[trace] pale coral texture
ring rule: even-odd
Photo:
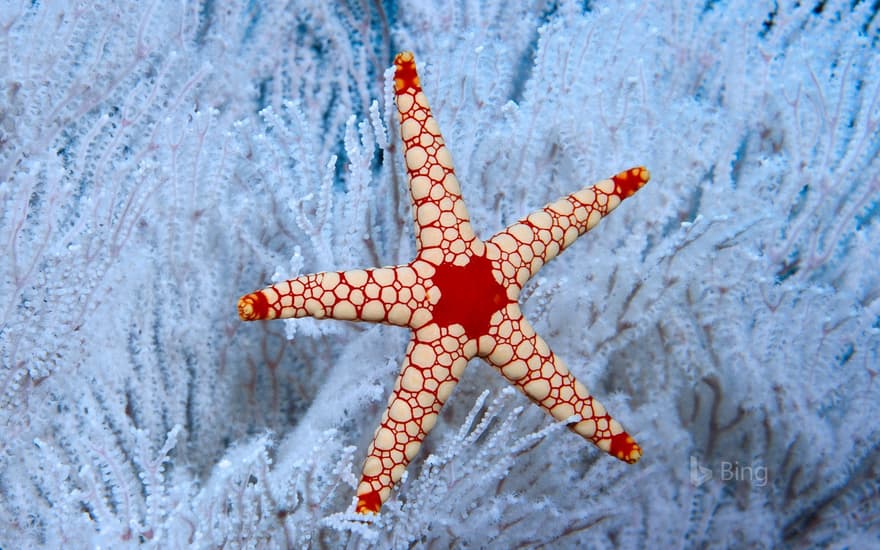
[[[868,547],[880,536],[880,377],[880,131],[880,74],[876,1],[469,2],[79,2],[0,2],[0,547],[478,547]],[[475,237],[485,239],[543,205],[634,165],[650,167],[651,182],[531,279],[518,298],[523,314],[569,368],[631,431],[645,453],[635,466],[611,459],[546,415],[485,364],[471,364],[379,515],[367,522],[353,512],[360,467],[395,380],[409,332],[396,326],[305,319],[243,324],[234,300],[252,290],[310,273],[406,264],[416,253],[404,158],[393,103],[393,55],[411,49],[451,157]],[[442,243],[447,236],[428,233],[421,240]]]

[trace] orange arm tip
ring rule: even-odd
[[[395,71],[394,82],[395,93],[399,95],[411,88],[415,91],[420,91],[421,89],[419,78],[414,60],[413,52],[405,51],[398,54],[395,58],[394,62],[396,69]]]

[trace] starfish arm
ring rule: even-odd
[[[247,321],[307,317],[380,322],[402,326],[411,326],[419,320],[428,318],[426,291],[421,278],[412,266],[402,266],[338,272],[324,272],[302,276],[273,285],[239,298],[238,311],[241,319]]]
[[[424,438],[434,425],[440,410],[457,383],[469,359],[465,345],[466,337],[459,331],[451,331],[446,327],[441,328],[435,323],[430,323],[418,331],[409,344],[405,358],[386,409],[369,448],[363,468],[362,478],[357,490],[358,502],[356,508],[357,513],[377,513],[390,494],[392,486],[400,479],[406,467],[418,451]]]
[[[515,284],[521,288],[545,263],[550,261],[579,237],[591,229],[605,216],[617,207],[621,201],[631,196],[649,180],[651,174],[643,167],[635,167],[562,198],[533,213],[495,235],[486,243],[490,250],[501,257],[501,266],[508,285]]]
[[[572,430],[592,442],[602,450],[627,463],[635,463],[641,456],[641,448],[623,428],[570,372],[563,361],[551,351],[548,345],[534,330],[515,304],[500,312],[502,318],[493,331],[480,342],[480,354],[491,364],[498,369],[505,378],[557,420],[563,421],[575,414],[582,419],[570,426]]]
[[[412,52],[402,52],[395,59],[395,77],[394,84],[406,165],[408,173],[419,257],[435,265],[446,262],[461,265],[466,262],[465,251],[470,248],[471,243],[476,240],[454,171],[452,159],[421,87]]]

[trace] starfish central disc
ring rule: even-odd
[[[441,327],[457,324],[463,326],[468,337],[475,338],[488,333],[492,315],[512,302],[508,297],[504,287],[492,276],[492,263],[484,256],[472,256],[468,264],[461,266],[445,264],[438,265],[432,279],[440,294],[440,298],[433,311],[433,320]]]

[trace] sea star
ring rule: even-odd
[[[311,317],[378,322],[412,328],[413,332],[397,381],[365,459],[356,508],[358,513],[377,513],[435,423],[439,411],[457,383],[469,359],[479,355],[521,391],[559,421],[579,418],[568,427],[618,459],[634,464],[641,456],[641,447],[571,373],[524,318],[517,302],[522,287],[537,271],[649,180],[649,172],[643,167],[632,168],[561,199],[533,213],[483,242],[474,235],[453,168],[451,157],[421,87],[411,51],[397,54],[394,84],[412,201],[418,251],[414,260],[402,266],[304,275],[244,296],[237,302],[241,320]]]

